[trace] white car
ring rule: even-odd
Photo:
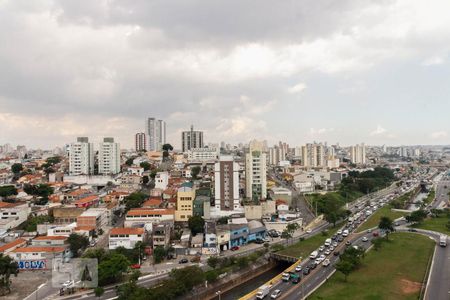
[[[312,230],[311,229],[307,229],[306,232],[308,234],[312,233]]]
[[[341,235],[342,234],[342,230],[338,230],[337,233],[339,235]]]
[[[320,246],[318,250],[321,252],[325,250],[325,247],[324,246]]]
[[[348,230],[344,230],[342,234],[343,237],[347,237],[349,235],[349,231]]]
[[[330,260],[329,259],[325,259],[322,264],[322,266],[326,267],[330,265]]]
[[[329,247],[329,251],[333,251],[335,248],[333,245]]]
[[[337,242],[333,242],[332,245],[333,247],[337,247],[338,245],[338,243]]]
[[[362,239],[363,242],[367,242],[368,240],[368,238],[364,236]]]
[[[299,264],[295,269],[296,272],[300,272],[302,269],[302,268]]]
[[[278,289],[276,290],[271,294],[271,298],[274,299],[279,298],[277,297],[281,294],[281,290]]]
[[[73,280],[69,280],[65,282],[62,284],[63,289],[64,288],[66,288],[71,286],[75,283],[74,282]]]
[[[328,249],[323,253],[326,255],[330,255],[331,253],[330,249]]]

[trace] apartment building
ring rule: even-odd
[[[253,200],[258,201],[267,198],[267,162],[266,153],[263,152],[263,142],[253,141],[250,144],[249,151],[246,155],[245,165],[246,187],[246,197]]]
[[[73,176],[84,175],[90,175],[94,174],[94,157],[95,153],[94,150],[93,143],[89,143],[88,137],[78,137],[76,142],[69,144],[69,175],[75,175]]]
[[[144,132],[140,132],[135,134],[135,149],[137,152],[142,151],[146,151],[147,149],[147,137],[145,133]]]
[[[350,159],[352,163],[357,164],[366,164],[366,148],[364,143],[360,144],[359,144],[350,147]]]
[[[187,187],[182,187],[177,190],[177,208],[175,212],[175,221],[178,222],[187,222],[190,217],[193,216],[193,202],[195,198],[195,191],[193,188]]]
[[[110,137],[105,137],[102,143],[99,143],[98,162],[98,173],[104,175],[114,175],[120,173],[120,144],[115,142],[114,143],[114,138]]]
[[[143,226],[147,224],[160,223],[165,222],[173,224],[174,220],[175,210],[171,209],[151,209],[135,208],[127,212],[124,225],[126,227],[136,227]]]
[[[233,156],[220,156],[220,160],[214,164],[214,174],[215,200],[214,204],[215,208],[214,213],[218,215],[226,214],[227,215],[238,212],[242,212],[242,207],[240,203],[239,186],[239,173],[240,167],[238,163],[234,161]]]
[[[192,149],[194,149],[203,148],[204,146],[203,131],[194,131],[194,128],[192,124],[191,127],[189,131],[183,131],[182,134],[182,150],[183,152],[187,152]]]
[[[162,120],[158,120],[154,118],[148,118],[146,122],[147,146],[146,151],[161,151],[163,146],[166,142],[166,123]]]

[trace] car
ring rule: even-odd
[[[351,242],[347,240],[345,243],[345,245],[348,245],[346,246],[351,245]]]
[[[364,236],[362,239],[363,242],[367,242],[368,240],[368,238]]]
[[[333,242],[332,245],[333,247],[337,247],[338,246],[338,242]],[[338,239],[339,241],[339,238]]]
[[[309,265],[309,269],[311,270],[316,268],[317,264],[314,262],[313,262]]]
[[[368,233],[372,233],[372,229],[368,229],[367,231]]]
[[[292,277],[292,283],[296,284],[300,282],[301,279],[300,276],[297,275],[297,276]]]
[[[270,297],[272,298],[270,299],[274,299],[278,298],[281,293],[281,290],[278,289],[276,290],[272,293]]]
[[[310,269],[308,266],[304,268],[303,271],[303,275],[308,275],[310,273]]]
[[[66,288],[71,286],[75,283],[74,282],[73,280],[67,280],[69,281],[65,281],[62,285],[63,288]]]
[[[323,267],[326,267],[330,265],[330,260],[329,259],[325,259],[322,264]]]
[[[337,239],[337,235],[333,235],[331,238],[333,241]]]
[[[334,247],[333,245],[329,247],[329,250],[332,251],[335,249],[335,245]]]
[[[324,255],[320,255],[319,259],[322,261],[326,259],[326,256]]]
[[[283,273],[282,276],[282,281],[288,282],[290,279],[291,275],[288,273]]]
[[[335,256],[339,256],[340,254],[340,252],[338,251],[334,251],[333,254]]]
[[[342,230],[338,230],[337,233],[337,235],[341,235],[342,234]]]
[[[261,239],[256,239],[255,242],[257,244],[262,244],[265,242]]]
[[[240,249],[239,246],[233,246],[233,248],[232,246],[230,250],[232,251],[236,251]]]
[[[348,230],[344,230],[342,233],[343,238],[344,237],[347,237],[349,235],[349,231]]]
[[[302,268],[299,264],[295,269],[296,272],[300,272],[302,269]]]
[[[130,268],[133,269],[140,269],[141,267],[141,265],[139,264],[134,264],[130,265]]]
[[[331,253],[331,251],[332,250],[328,249],[324,251],[325,256],[326,255],[330,255]]]
[[[317,249],[321,252],[323,252],[325,249],[325,247],[323,246],[321,246]]]
[[[371,234],[375,237],[378,237],[379,236],[379,232],[377,231],[375,231]]]
[[[178,260],[180,261],[177,263],[182,264],[188,263],[188,259],[184,258],[180,260]]]
[[[308,234],[312,233],[312,230],[311,229],[307,229],[306,232]]]
[[[415,229],[411,228],[407,230],[410,232],[417,232],[417,230]]]
[[[318,265],[323,261],[319,258],[317,258],[314,263],[317,265]]]

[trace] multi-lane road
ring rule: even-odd
[[[446,173],[438,183],[437,181],[436,188],[436,198],[435,200],[432,204],[432,208],[436,208],[440,209],[446,207],[448,204],[449,200],[450,184],[450,180],[447,174]]]

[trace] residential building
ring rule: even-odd
[[[109,209],[105,208],[90,208],[82,213],[77,219],[77,226],[80,227],[93,227],[97,229],[99,229],[110,224],[111,216],[111,212]]]
[[[15,228],[27,220],[28,216],[31,212],[31,209],[27,203],[22,202],[14,203],[0,202],[0,230],[9,230]]]
[[[253,200],[258,201],[267,198],[267,170],[266,153],[263,152],[263,143],[256,141],[252,141],[250,144],[249,151],[246,155],[245,167],[246,185],[246,197]]]
[[[78,137],[76,142],[70,144],[69,149],[69,175],[72,175],[76,176],[81,175],[90,175],[94,174],[94,158],[95,154],[94,150],[93,143],[89,143],[88,137]]]
[[[241,224],[229,224],[230,228],[230,237],[229,248],[236,246],[240,246],[244,245],[248,243],[248,236],[249,232],[248,225],[247,223],[243,223]]]
[[[168,172],[158,172],[155,177],[155,188],[164,190],[168,188],[167,187],[169,182],[169,177],[170,177]]]
[[[183,131],[182,134],[182,151],[185,152],[190,151],[188,150],[199,148],[203,148],[204,146],[203,131],[194,131],[194,128],[192,124],[190,130],[191,131]]]
[[[214,213],[217,215],[228,215],[234,213],[243,211],[240,203],[239,186],[239,171],[240,167],[238,163],[234,161],[233,156],[221,156],[218,162],[215,163],[214,170],[215,197],[214,206],[215,206]]]
[[[216,230],[217,244],[220,251],[224,251],[229,249],[230,241],[230,225],[226,224],[227,225],[218,225],[216,226]]]
[[[195,191],[193,188],[187,187],[182,187],[177,190],[177,208],[175,212],[175,221],[180,222],[187,222],[190,217],[193,216],[193,202],[195,198]]]
[[[124,227],[141,227],[147,224],[159,223],[166,222],[173,225],[174,220],[175,210],[171,209],[152,209],[136,208],[128,211],[126,215],[125,220]]]
[[[323,144],[319,143],[314,143],[312,144],[307,144],[304,146],[302,146],[302,165],[309,168],[313,168],[324,167],[326,166],[325,159],[324,147]]]
[[[147,145],[147,151],[161,151],[163,146],[166,142],[166,123],[162,120],[158,120],[154,118],[148,118],[146,122]]]
[[[144,228],[112,228],[109,234],[109,249],[113,250],[119,247],[123,247],[127,249],[133,249],[138,242],[144,242],[145,232]]]
[[[32,246],[64,246],[65,242],[66,242],[67,238],[66,236],[38,236],[31,241]]]
[[[350,159],[352,163],[357,164],[366,164],[366,148],[364,143],[353,146],[351,146],[350,151]]]
[[[200,162],[214,161],[218,158],[219,152],[217,148],[210,148],[206,147],[204,148],[193,148],[187,151],[188,153],[188,157],[189,161]]]
[[[78,216],[79,216],[86,210],[83,208],[78,208],[74,206],[64,206],[60,207],[56,207],[51,210],[53,210],[54,224],[69,224],[73,223],[77,221]]]
[[[74,203],[75,207],[80,208],[89,208],[89,207],[98,205],[99,201],[99,197],[96,195],[92,195],[76,200]]]
[[[137,152],[142,151],[146,151],[147,149],[147,137],[145,133],[141,132],[135,134],[135,149]]]
[[[26,246],[27,242],[28,241],[22,238],[19,238],[7,243],[0,246],[0,253],[3,254],[8,254],[8,253],[13,251],[18,248]]]
[[[171,227],[170,224],[157,224],[157,225],[153,227],[152,234],[152,243],[153,247],[161,246],[165,248],[170,244]]]
[[[247,240],[249,242],[254,241],[260,239],[264,239],[266,235],[266,229],[264,225],[259,221],[255,220],[253,220],[248,223],[248,228],[249,232]]]
[[[105,137],[102,143],[99,144],[98,160],[98,164],[99,168],[98,170],[99,174],[106,175],[112,175],[120,173],[120,144],[115,142],[114,143],[114,138],[109,137]]]

